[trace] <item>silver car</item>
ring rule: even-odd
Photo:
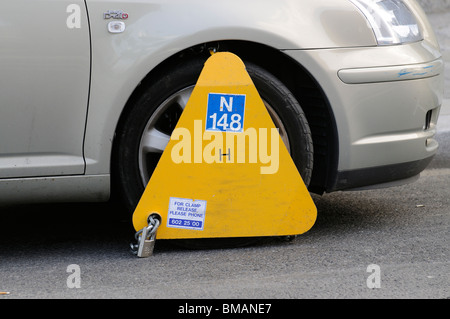
[[[246,1],[156,0],[2,0],[0,22],[0,203],[76,201],[107,201],[112,194],[120,194],[129,210],[134,209],[154,169],[187,102],[205,61],[213,51],[231,51],[242,58],[309,191],[319,193],[359,188],[398,185],[413,180],[430,163],[439,146],[434,137],[443,94],[443,63],[438,43],[423,10],[415,0],[250,0]]]

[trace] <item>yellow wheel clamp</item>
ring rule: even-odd
[[[154,228],[153,239],[154,243],[156,227],[149,227],[149,217],[157,216],[158,221],[156,239],[224,238],[299,235],[309,230],[316,220],[317,210],[303,181],[245,67],[240,58],[231,53],[222,52],[213,54],[206,62],[197,83],[166,148],[133,214],[133,226],[138,231]]]

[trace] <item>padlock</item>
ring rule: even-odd
[[[138,247],[137,256],[143,258],[149,257],[152,255],[154,247],[155,241],[153,238],[147,239],[150,235],[150,231],[152,230],[153,226],[152,224],[151,226],[143,228],[141,235],[139,239]]]
[[[143,228],[139,238],[138,237],[137,257],[144,258],[152,256],[155,244],[156,235],[157,229],[160,224],[160,220],[152,215],[149,218],[149,226]]]

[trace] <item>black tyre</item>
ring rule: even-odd
[[[113,172],[118,189],[128,209],[133,212],[155,167],[186,104],[205,62],[204,58],[195,58],[166,70],[161,78],[145,88],[119,126],[116,134],[113,164]],[[281,82],[265,70],[251,63],[246,63],[246,67],[275,124],[279,129],[281,137],[292,157],[306,185],[310,182],[313,164],[313,145],[308,123],[300,106],[295,98]],[[214,246],[237,246],[255,242],[253,238],[243,238],[230,240],[189,240],[183,241],[183,245],[196,248]]]

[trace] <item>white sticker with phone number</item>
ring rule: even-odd
[[[196,230],[203,230],[204,226],[206,209],[206,201],[202,200],[196,200],[180,198],[170,197],[169,207],[167,225],[167,227],[187,229]]]

